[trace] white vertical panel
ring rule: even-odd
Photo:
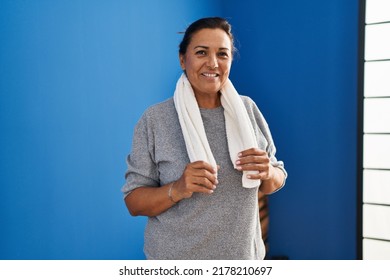
[[[366,23],[370,23],[381,22],[390,21],[390,1],[388,0],[366,0]]]
[[[390,205],[390,171],[378,170],[364,170],[363,175],[363,202],[368,203],[385,204]]]
[[[364,239],[363,242],[363,259],[368,260],[390,260],[390,242],[387,242],[378,240]]]
[[[390,61],[377,61],[373,62],[366,62],[364,72],[364,97],[373,97],[390,96]]]
[[[372,170],[363,170],[363,203],[363,228],[363,237],[378,239],[382,240],[363,239],[363,259],[390,259],[390,242],[384,240],[390,240],[390,206],[385,206],[390,204],[390,171],[373,169],[390,169],[390,135],[366,134],[363,139],[363,166]],[[365,60],[390,60],[390,0],[366,0],[366,21],[365,36]],[[365,62],[364,77],[364,97],[390,97],[390,61]],[[390,133],[390,99],[384,98],[365,98],[364,103],[364,133]],[[374,205],[366,203],[381,204]]]
[[[363,237],[373,238],[377,239],[390,240],[390,206],[385,206],[365,204],[363,206]]]
[[[372,99],[364,99],[364,133],[390,133],[390,98],[376,98]]]
[[[364,135],[363,142],[363,168],[390,169],[390,135]]]
[[[365,60],[371,60],[390,59],[390,23],[383,24],[371,25],[366,26],[365,47]]]

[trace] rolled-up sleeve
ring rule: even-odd
[[[127,170],[125,174],[125,179],[126,181],[121,190],[125,197],[135,189],[142,186],[159,186],[159,178],[158,169],[154,159],[154,137],[152,127],[148,123],[147,111],[135,126],[132,143],[132,148],[131,152],[127,157]]]

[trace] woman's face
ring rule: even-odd
[[[193,88],[195,95],[199,97],[207,95],[209,97],[218,93],[226,81],[229,75],[232,61],[232,41],[223,29],[201,29],[193,35],[191,41],[186,50],[186,54],[179,56],[182,69],[186,71],[187,76]]]

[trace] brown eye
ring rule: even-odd
[[[206,55],[206,52],[204,50],[200,50],[195,53],[197,55]]]
[[[227,57],[225,58],[229,57],[228,53],[226,52],[220,52],[218,55],[221,57]]]

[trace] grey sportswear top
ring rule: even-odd
[[[148,259],[263,259],[265,255],[265,250],[261,235],[258,206],[258,188],[247,189],[242,187],[242,172],[235,170],[229,155],[225,126],[223,107],[212,109],[200,109],[207,137],[212,151],[217,163],[220,167],[218,174],[219,184],[212,195],[196,193],[190,198],[182,200],[163,213],[155,217],[149,217],[145,231],[144,251]],[[148,108],[135,127],[131,154],[127,158],[128,168],[125,176],[126,182],[122,189],[125,196],[138,187],[143,186],[151,186],[158,187],[179,179],[189,161],[184,140],[173,100],[172,97],[166,101]],[[267,123],[253,101],[248,97],[242,96],[245,105],[254,128],[260,148],[267,151],[273,165],[280,168],[285,172],[282,162],[275,158],[276,150]]]

